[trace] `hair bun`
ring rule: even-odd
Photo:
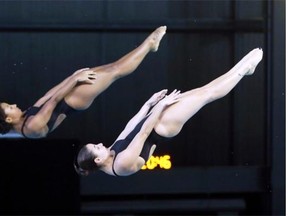
[[[77,173],[81,175],[85,176],[89,175],[89,171],[82,169],[79,165],[76,159],[74,162],[74,168]]]

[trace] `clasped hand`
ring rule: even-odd
[[[166,96],[158,103],[159,105],[168,106],[173,104],[179,101],[179,98],[181,94],[181,91],[176,89],[168,95],[164,95]]]
[[[145,103],[150,106],[155,106],[153,105],[157,104],[160,100],[162,105],[167,106],[177,102],[180,95],[181,95],[179,90],[176,90],[176,89],[168,95],[167,94],[168,90],[166,89],[164,89],[158,92],[153,94],[150,99]]]
[[[97,79],[97,73],[93,71],[88,68],[84,68],[79,70],[78,69],[75,73],[74,71],[73,77],[75,77],[76,81],[80,83],[93,84],[94,84],[96,79]]]

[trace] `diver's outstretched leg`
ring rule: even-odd
[[[114,81],[120,78],[128,75],[135,71],[135,70],[140,64],[148,53],[157,51],[161,40],[166,32],[166,26],[161,26],[154,31],[146,38],[142,44],[115,62],[101,66],[88,69],[97,73],[97,77],[94,85],[79,85],[74,88],[65,98],[66,103],[75,109],[83,110],[88,108],[97,96],[110,86]]]
[[[166,26],[163,26],[159,27],[146,38],[142,44],[118,60],[110,64],[105,65],[98,67],[91,68],[91,70],[93,70],[97,72],[101,72],[105,71],[110,72],[117,74],[117,78],[125,76],[133,72],[140,64],[149,52],[156,52],[158,49],[161,40],[165,34],[166,32],[167,27]]]
[[[155,129],[158,134],[166,137],[170,137],[174,136],[178,134],[185,123],[204,106],[209,103],[223,97],[229,93],[238,83],[245,75],[252,75],[256,67],[261,60],[263,56],[263,51],[260,49],[256,49],[253,51],[246,55],[238,64],[225,74],[217,78],[211,82],[204,86],[199,88],[195,89],[182,93],[178,102],[168,107],[163,112],[158,124],[156,125]]]

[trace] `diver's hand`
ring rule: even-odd
[[[158,103],[161,99],[163,99],[165,95],[166,95],[168,90],[166,89],[164,89],[160,91],[153,94],[150,98],[146,103],[147,105],[151,107]]]
[[[173,104],[178,102],[179,100],[179,98],[181,94],[180,90],[175,89],[175,90],[168,95],[164,95],[166,96],[158,103],[160,106],[164,106],[165,107]]]
[[[96,79],[97,79],[97,73],[93,71],[88,68],[83,68],[85,69],[81,69],[75,72],[73,75],[76,81],[79,83],[94,84]]]

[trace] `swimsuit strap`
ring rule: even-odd
[[[30,138],[26,136],[24,132],[24,127],[27,120],[29,116],[25,116],[27,117],[25,118],[21,128],[21,132],[24,137],[25,138],[29,139]]]
[[[114,168],[114,163],[117,155],[115,154],[112,165],[112,170],[115,176],[119,177],[119,176],[116,172]]]

